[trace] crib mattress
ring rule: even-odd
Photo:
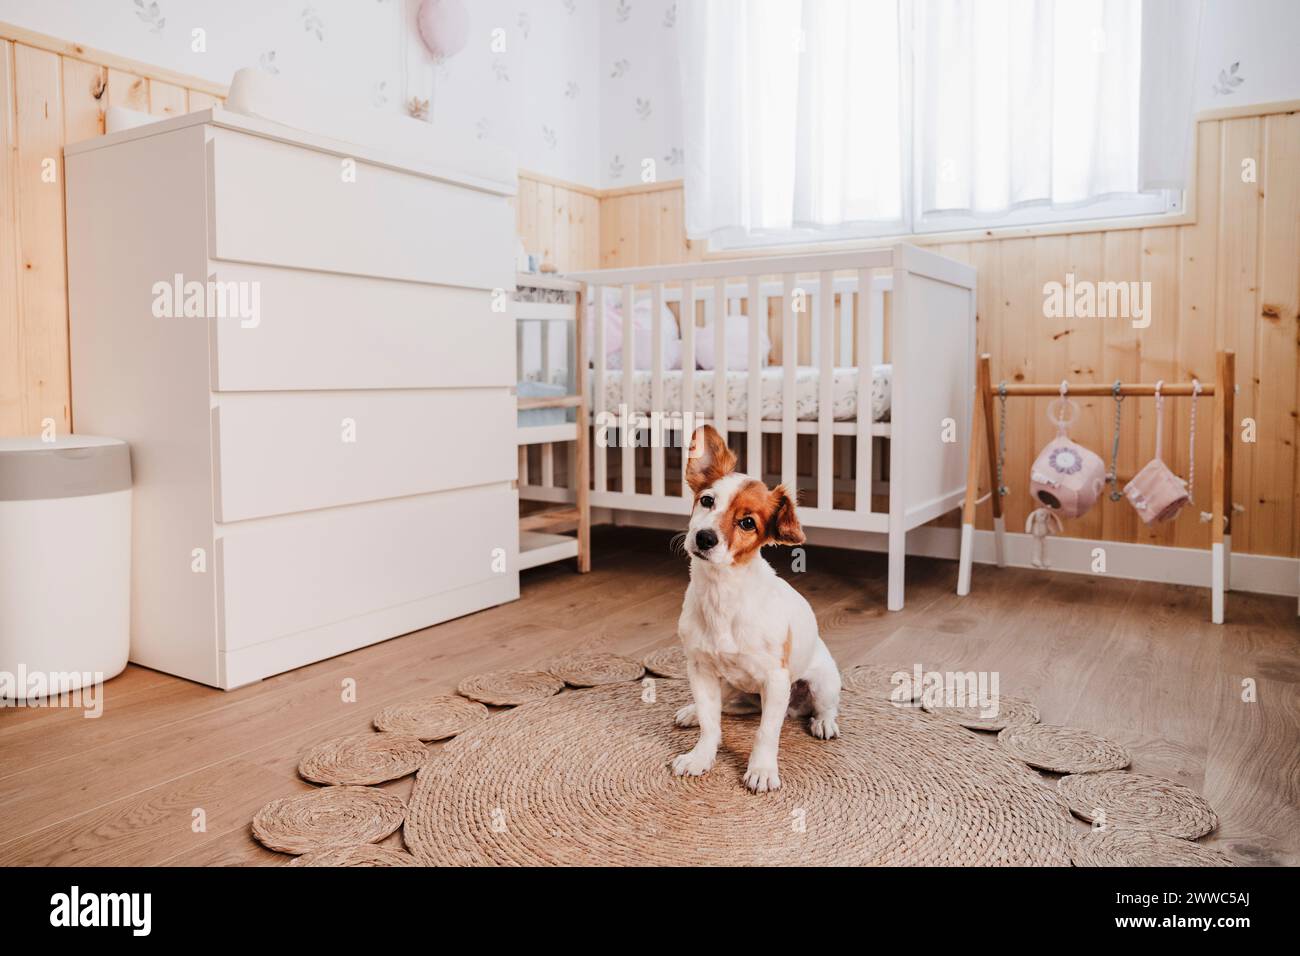
[[[633,413],[647,415],[653,410],[668,414],[682,411],[682,370],[663,371],[663,400],[661,408],[652,409],[652,371],[638,370],[633,373]],[[795,378],[795,418],[799,421],[817,421],[820,413],[820,367],[798,366]],[[858,368],[838,367],[833,369],[832,399],[834,421],[853,421],[856,416],[859,380]],[[764,422],[783,420],[784,367],[776,366],[762,369],[760,374],[761,418]],[[748,417],[749,372],[729,370],[726,374],[728,419],[745,423]],[[892,364],[874,366],[870,407],[874,422],[888,421],[890,416]],[[695,370],[694,409],[697,414],[711,416],[714,408],[714,371]],[[623,370],[606,370],[604,408],[616,412],[623,401]],[[594,388],[594,373],[589,379],[589,391]]]

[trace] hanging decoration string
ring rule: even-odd
[[[1006,496],[1010,490],[1004,483],[1004,466],[1006,450],[1007,391],[1007,385],[1005,380],[999,383],[1000,414],[999,429],[999,441],[997,465],[997,491],[1000,496]]]
[[[1116,502],[1122,500],[1124,496],[1118,485],[1117,463],[1120,444],[1120,435],[1122,415],[1122,404],[1124,397],[1121,392],[1122,384],[1120,380],[1116,380],[1113,385],[1112,392],[1115,404],[1115,418],[1111,465],[1107,480],[1112,487],[1108,494],[1111,501]]]
[[[1203,387],[1197,378],[1192,379],[1192,398],[1190,416],[1189,455],[1189,475],[1187,485],[1188,500],[1190,504],[1195,505],[1194,494],[1195,470],[1196,462],[1195,449],[1197,413],[1198,399]]]

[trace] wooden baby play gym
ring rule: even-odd
[[[991,490],[985,497],[991,499],[997,566],[1005,567],[1005,526],[1001,498],[1008,493],[1001,467],[1005,457],[1005,423],[994,429],[994,402],[999,400],[1004,414],[1008,398],[1060,396],[1058,400],[1068,404],[1068,396],[1114,398],[1116,405],[1115,443],[1118,448],[1121,402],[1128,397],[1155,397],[1158,407],[1165,397],[1196,399],[1203,396],[1215,399],[1211,431],[1213,463],[1211,481],[1211,510],[1201,516],[1211,522],[1211,621],[1222,625],[1231,553],[1232,426],[1235,383],[1235,352],[1226,349],[1216,354],[1216,382],[1100,383],[1067,384],[992,383],[990,354],[981,354],[977,371],[977,399],[973,406],[966,493],[963,509],[957,594],[969,595],[976,506],[984,500],[978,493],[980,446],[977,436],[983,426]],[[1158,466],[1170,475],[1172,485],[1182,484],[1187,489],[1170,507],[1170,513],[1142,517],[1147,523],[1166,519],[1191,501],[1194,464],[1187,483],[1171,474],[1161,461],[1160,417],[1157,418],[1156,456],[1147,467]],[[1112,490],[1113,500],[1127,496],[1140,511],[1146,505],[1134,485],[1141,473],[1127,483],[1124,496]],[[1105,482],[1116,487],[1120,485],[1114,454]],[[1059,509],[1062,505],[1047,495],[1039,499]],[[1063,436],[1068,419],[1055,419]],[[1191,441],[1194,445],[1196,416],[1193,409]],[[1072,460],[1071,467],[1076,473],[1082,465]],[[1037,483],[1040,477],[1036,470],[1032,480]],[[1085,455],[1097,458],[1093,453],[1082,450]],[[1060,524],[1054,513],[1050,518]]]

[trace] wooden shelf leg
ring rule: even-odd
[[[997,567],[1006,568],[1005,537],[1005,520],[1002,507],[1002,498],[998,484],[997,464],[998,448],[998,436],[994,426],[994,394],[991,379],[991,357],[986,353],[981,358],[979,374],[981,397],[985,425],[986,449],[988,462],[995,541],[995,560]]]
[[[1229,477],[1231,446],[1231,423],[1228,417],[1233,404],[1235,356],[1231,351],[1220,351],[1216,359],[1216,396],[1213,429],[1213,454],[1211,540],[1211,584],[1212,594],[1211,621],[1216,624],[1223,624],[1225,614],[1225,592],[1229,554],[1225,546],[1226,526],[1230,516]]]
[[[963,507],[957,590],[958,596],[967,596],[970,591],[973,543],[976,517],[978,492],[978,477],[980,461],[979,442],[981,435],[981,419],[984,412],[984,404],[991,380],[989,362],[990,357],[986,354],[981,356],[977,368],[977,381],[972,409],[969,439],[967,482]],[[991,422],[984,420],[985,431],[991,429]],[[994,498],[998,494],[994,488]]]

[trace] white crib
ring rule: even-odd
[[[898,244],[889,249],[593,271],[569,276],[587,285],[586,301],[596,302],[590,404],[593,433],[590,503],[635,524],[637,515],[686,516],[691,504],[681,447],[695,427],[708,421],[729,439],[746,473],[800,490],[800,519],[805,528],[887,535],[889,610],[903,608],[905,532],[960,506],[964,495],[975,372],[976,277],[974,268],[912,245]],[[531,469],[524,457],[519,474],[520,498],[560,502],[574,498],[572,475],[559,482],[554,468]],[[604,299],[608,288],[617,289],[622,301],[622,371],[607,369]],[[726,316],[740,313],[748,320],[748,369],[729,373],[726,364]],[[679,320],[682,353],[681,371],[666,371],[661,337],[664,307]],[[878,366],[893,366],[889,421],[873,421],[872,398]],[[634,328],[636,298],[650,297],[650,361],[637,361]],[[695,369],[700,325],[713,337],[715,369]],[[775,367],[764,368],[760,345],[764,326],[769,330]],[[697,407],[701,376],[712,379],[712,402]],[[545,347],[540,364],[549,371],[556,363]],[[521,370],[527,367],[525,338],[520,336]],[[618,396],[607,394],[617,378]]]

